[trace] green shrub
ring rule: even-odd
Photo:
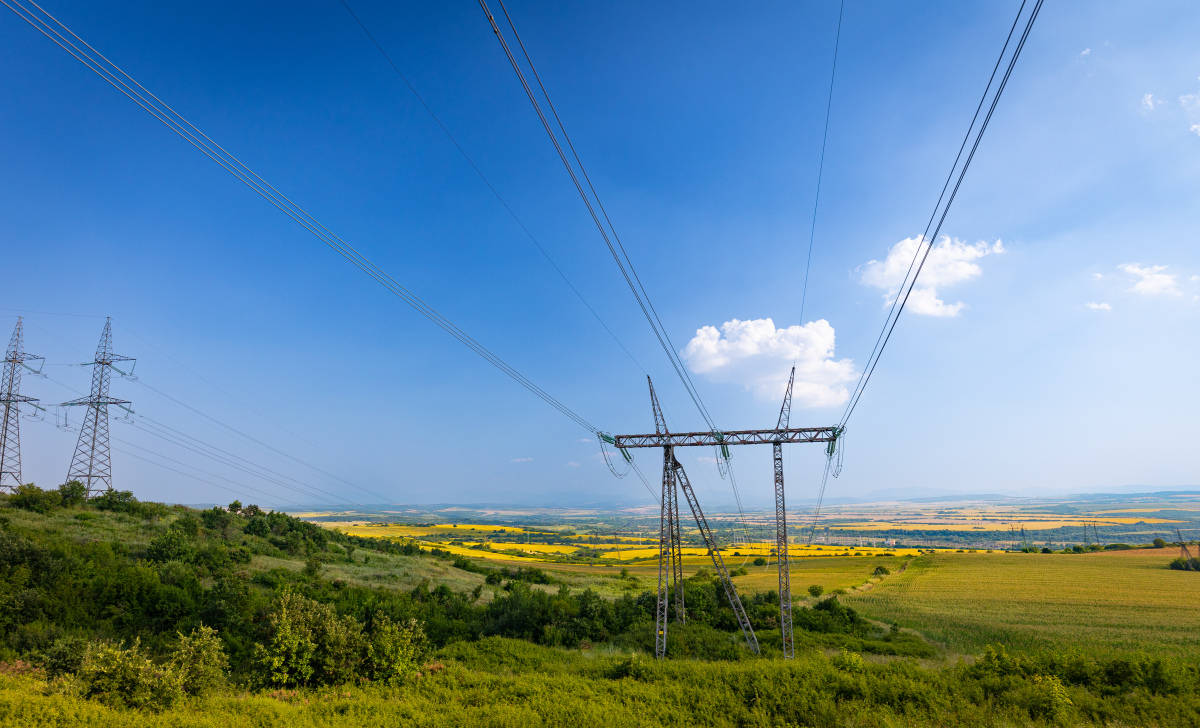
[[[153,539],[147,547],[147,558],[153,561],[163,562],[176,560],[183,561],[188,560],[192,552],[191,546],[185,535],[177,529],[169,529]]]
[[[45,491],[31,483],[17,486],[9,498],[9,502],[15,507],[42,514],[47,514],[62,504],[61,495],[56,491]]]
[[[76,675],[82,695],[113,707],[125,707],[155,710],[162,710],[174,704],[183,694],[181,677],[170,667],[157,665],[141,651],[140,644],[136,640],[130,648],[124,648],[108,643],[92,644],[86,652]]]
[[[268,618],[268,644],[255,644],[256,660],[263,672],[261,679],[265,684],[282,687],[296,687],[341,684],[353,680],[357,673],[363,646],[361,626],[351,617],[339,617],[331,606],[313,601],[286,588],[276,600],[274,607]]]
[[[87,500],[87,487],[82,483],[76,480],[62,484],[58,489],[61,505],[68,507],[74,507],[82,505]]]
[[[88,648],[88,642],[81,637],[64,637],[58,639],[48,648],[43,653],[41,663],[49,678],[76,673],[80,668]]]
[[[171,655],[170,664],[178,675],[183,690],[190,695],[204,696],[215,692],[226,683],[226,671],[229,663],[222,644],[215,629],[202,625],[187,635],[178,632],[178,641]]]
[[[840,670],[852,673],[862,673],[866,672],[866,664],[861,655],[855,652],[850,652],[843,648],[839,654],[832,659],[833,665]]]
[[[885,576],[890,575],[891,571],[885,566],[881,565],[877,565],[873,571],[873,576]]]
[[[813,597],[820,597],[824,592],[824,588],[822,585],[814,584],[807,588],[808,593]]]
[[[1161,538],[1155,538],[1152,543],[1155,548],[1164,548],[1168,545],[1165,540]]]
[[[426,653],[427,643],[423,628],[413,618],[399,625],[383,614],[375,615],[367,643],[362,672],[367,679],[391,685],[399,684],[417,672]]]
[[[752,563],[755,566],[764,566],[767,564],[767,560],[763,557],[759,556],[754,559]]]

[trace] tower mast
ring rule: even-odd
[[[65,402],[61,405],[86,407],[76,448],[68,471],[66,482],[77,481],[85,484],[89,498],[112,489],[108,406],[117,406],[131,413],[127,405],[131,402],[109,396],[111,370],[124,375],[131,373],[117,368],[116,364],[136,361],[131,357],[113,354],[112,347],[111,319],[107,318],[93,361],[84,364],[93,366],[91,389],[88,396]]]
[[[23,483],[22,477],[19,424],[21,404],[28,404],[38,409],[37,399],[20,394],[22,369],[26,369],[39,374],[40,368],[35,370],[26,362],[35,361],[44,361],[43,357],[27,353],[23,349],[23,320],[18,317],[6,351],[0,383],[0,414],[2,418],[0,425],[0,492],[11,491]]]

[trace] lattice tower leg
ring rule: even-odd
[[[674,485],[673,452],[671,447],[665,447],[660,512],[660,529],[657,602],[656,607],[655,650],[656,658],[662,659],[666,653],[668,613],[668,583],[670,578],[672,565],[672,521],[674,517],[673,501],[675,489]]]
[[[784,657],[789,660],[794,655],[793,637],[792,603],[790,584],[790,574],[784,482],[782,447],[780,443],[775,443],[773,447],[776,531],[776,550],[778,574],[778,589],[780,604],[780,624]]]

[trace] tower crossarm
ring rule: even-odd
[[[614,437],[614,443],[617,448],[629,448],[742,445],[833,442],[841,435],[837,426],[820,427],[790,428],[711,432],[662,433],[619,435]]]
[[[131,403],[131,401],[106,396],[96,397],[87,396],[89,397],[82,397],[61,403],[60,406],[76,406],[99,405],[126,405]]]

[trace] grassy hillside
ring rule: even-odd
[[[426,550],[411,542],[358,538],[250,506],[202,511],[140,502],[122,493],[84,503],[76,492],[26,490],[0,500],[0,726],[563,725],[675,723],[685,725],[1194,725],[1200,718],[1200,655],[1186,609],[1199,575],[1166,569],[1170,554],[1154,550],[1078,554],[941,554],[918,557],[829,557],[797,561],[792,578],[798,592],[809,583],[850,590],[843,596],[796,599],[796,660],[780,659],[773,567],[750,567],[738,580],[764,650],[760,657],[747,651],[715,579],[698,564],[689,564],[687,625],[671,623],[668,661],[651,659],[654,600],[648,575],[603,565],[551,564],[537,568]],[[870,576],[879,559],[891,559],[890,574]]]

